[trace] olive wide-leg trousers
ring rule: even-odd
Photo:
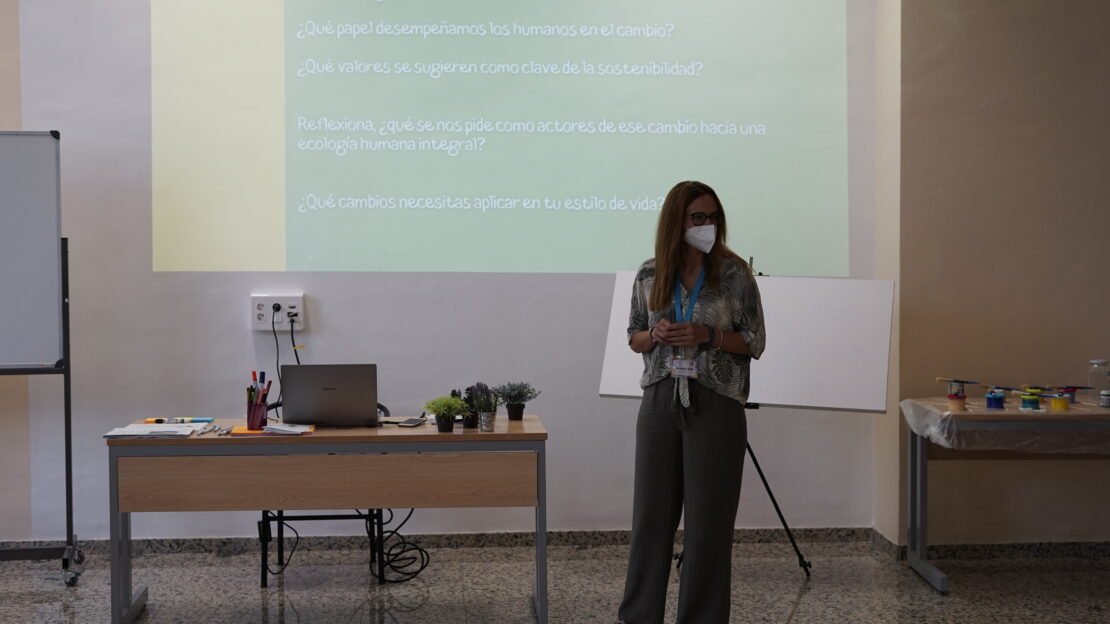
[[[672,407],[674,379],[667,378],[645,389],[637,421],[633,515],[630,554],[624,597],[617,617],[628,624],[662,624],[674,537],[681,515],[685,512],[683,557],[676,624],[728,624],[730,611],[731,554],[747,437],[746,415],[742,404],[690,381],[693,409],[679,415]]]

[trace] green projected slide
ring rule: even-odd
[[[233,160],[238,149],[257,150],[239,158],[255,163],[275,160],[274,171],[255,175],[253,186],[277,185],[283,211],[275,216],[273,202],[254,210],[270,214],[264,221],[283,224],[278,239],[285,243],[268,267],[292,270],[530,272],[611,272],[633,268],[652,253],[654,232],[664,194],[677,181],[695,178],[716,187],[729,214],[730,247],[775,275],[847,275],[848,267],[845,4],[830,0],[635,1],[533,0],[493,1],[287,0],[280,21],[225,15],[239,25],[234,41],[249,44],[249,30],[280,27],[278,36],[258,35],[283,57],[270,59],[272,78],[263,78],[283,99],[255,97],[266,85],[221,97],[257,99],[238,109],[244,124],[283,123],[283,127],[241,133],[234,143],[210,146],[211,158]],[[165,165],[165,184],[157,184],[160,147],[170,152],[180,115],[158,115],[159,92],[159,36],[173,27],[155,8],[155,247],[156,269],[250,269],[230,255],[225,266],[204,266],[222,255],[208,243],[193,245],[211,253],[192,264],[184,245],[159,267],[159,245],[174,246],[174,236],[158,232],[159,217],[188,220],[174,204],[174,189],[191,188],[190,212],[200,203],[222,215],[237,210],[235,203],[203,200],[204,171]],[[208,2],[205,15],[217,22],[229,3]],[[262,134],[282,140],[265,149],[249,137]]]

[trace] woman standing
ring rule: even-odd
[[[626,624],[662,624],[674,536],[681,516],[685,513],[684,563],[681,567],[677,624],[728,624],[730,609],[731,553],[747,434],[744,406],[748,396],[750,360],[763,352],[765,336],[760,296],[749,265],[724,245],[727,233],[724,209],[712,187],[689,180],[672,187],[663,205],[656,234],[655,257],[641,265],[634,283],[628,333],[630,348],[644,356],[645,369],[640,384],[645,389],[637,420],[633,517],[629,567],[619,617]]]

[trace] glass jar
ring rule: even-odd
[[[1091,389],[1087,390],[1088,402],[1096,405],[1099,403],[1101,391],[1110,389],[1110,377],[1108,377],[1108,360],[1104,359],[1093,359],[1089,361],[1088,378],[1088,385]]]

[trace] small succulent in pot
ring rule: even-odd
[[[510,420],[521,420],[523,416],[523,410],[526,403],[535,399],[540,395],[540,391],[527,382],[507,382],[494,388],[494,392],[505,405]]]
[[[435,414],[438,431],[447,432],[451,431],[454,424],[455,416],[465,413],[468,409],[467,404],[460,398],[452,396],[446,396],[433,399],[427,402],[424,407],[425,411]]]

